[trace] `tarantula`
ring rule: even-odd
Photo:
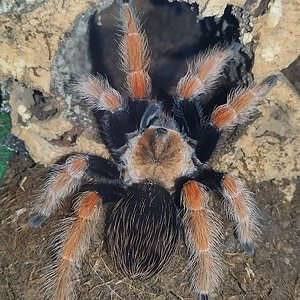
[[[253,242],[259,229],[257,210],[250,193],[240,179],[230,174],[209,169],[206,164],[214,151],[223,132],[239,124],[246,122],[256,105],[276,83],[276,76],[271,76],[259,83],[244,88],[239,87],[231,92],[225,104],[218,106],[208,115],[204,112],[201,97],[210,92],[228,62],[235,58],[240,46],[236,42],[228,46],[216,46],[197,56],[188,66],[187,72],[177,84],[177,95],[170,110],[166,109],[164,103],[151,99],[151,80],[148,73],[150,58],[147,39],[141,28],[140,21],[130,3],[125,1],[121,3],[120,16],[122,33],[120,39],[121,66],[126,75],[126,90],[128,98],[123,98],[118,91],[112,88],[104,77],[85,76],[75,83],[73,88],[91,109],[104,111],[99,121],[101,138],[109,150],[113,161],[89,154],[80,154],[69,157],[64,164],[55,166],[44,184],[38,197],[34,216],[30,221],[31,227],[37,227],[58,209],[67,197],[79,191],[79,195],[74,206],[75,216],[65,222],[56,245],[56,258],[48,272],[45,293],[47,299],[70,299],[75,297],[74,283],[83,258],[103,219],[103,205],[109,202],[116,203],[107,221],[108,250],[117,269],[127,277],[135,279],[146,279],[158,273],[170,259],[176,247],[179,231],[183,227],[187,247],[190,255],[189,264],[191,287],[200,300],[209,300],[221,277],[222,265],[219,252],[220,236],[220,219],[208,206],[212,192],[217,191],[222,195],[228,216],[233,219],[237,236],[242,248],[251,256],[254,252]],[[85,184],[84,178],[92,179]]]

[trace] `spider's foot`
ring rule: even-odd
[[[238,42],[232,42],[229,47],[232,53],[232,56],[231,54],[232,59],[234,59],[241,49],[241,44]]]
[[[211,295],[205,294],[200,294],[199,296],[198,294],[198,299],[196,300],[211,300],[213,299],[209,296]]]
[[[37,228],[49,217],[41,214],[37,214],[31,218],[28,223],[29,227],[32,228],[36,229]]]
[[[278,76],[276,75],[272,75],[270,76],[269,76],[263,80],[261,84],[263,84],[269,86],[270,89],[277,84],[278,78]]]
[[[241,243],[242,248],[248,255],[253,256],[255,253],[255,248],[252,243],[248,242],[244,242],[246,243]]]

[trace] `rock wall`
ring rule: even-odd
[[[87,52],[83,50],[80,59],[76,58],[66,64],[66,59],[71,59],[70,51],[80,49],[87,33],[88,20],[96,10],[100,12],[112,3],[112,0],[95,1],[82,1],[78,0],[60,1],[53,0],[43,1],[2,1],[0,9],[0,83],[12,78],[10,89],[10,101],[12,112],[13,133],[24,141],[29,153],[36,162],[49,165],[62,156],[74,152],[88,152],[107,156],[107,151],[100,141],[96,139],[88,115],[79,105],[71,107],[71,98],[65,87],[65,83],[71,79],[71,75],[85,69],[89,72],[89,64]],[[199,18],[222,15],[227,5],[234,5],[233,11],[240,24],[240,40],[253,51],[252,72],[256,80],[275,73],[280,75],[279,83],[266,100],[259,108],[261,115],[246,131],[222,160],[215,162],[219,169],[230,169],[247,178],[247,176],[255,177],[257,181],[274,180],[280,185],[288,200],[292,198],[296,185],[295,181],[299,172],[299,151],[300,147],[299,134],[299,95],[295,88],[281,72],[300,56],[300,32],[296,24],[300,24],[300,1],[272,0],[233,0],[229,1],[219,0],[187,0],[186,2],[199,4]],[[73,117],[71,110],[77,110],[87,122],[78,125]],[[282,184],[287,178],[289,185]]]
[[[12,109],[12,133],[23,140],[31,156],[35,161],[46,165],[51,164],[61,156],[74,152],[90,152],[101,155],[108,154],[102,144],[95,142],[90,133],[79,132],[77,127],[68,116],[68,102],[71,98],[64,94],[62,79],[68,79],[61,75],[60,86],[53,87],[52,83],[58,69],[69,76],[71,72],[62,67],[63,54],[67,44],[78,40],[80,36],[86,34],[88,19],[96,9],[102,10],[113,2],[111,1],[52,1],[26,1],[20,6],[17,0],[14,6],[12,2],[3,3],[0,11],[7,11],[0,16],[0,83],[10,78],[16,80],[11,86],[10,104]],[[40,91],[48,100],[48,106],[43,107],[44,112],[55,109],[55,113],[44,118],[37,118],[33,111],[37,104],[33,96],[35,90]],[[74,61],[70,66],[75,66],[80,69],[79,65],[88,59],[86,52],[80,61]],[[70,136],[69,140],[77,140],[73,143],[65,140],[65,136]],[[82,19],[86,26],[79,26]]]

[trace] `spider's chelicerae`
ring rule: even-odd
[[[211,294],[218,284],[222,271],[222,265],[218,249],[220,241],[220,222],[218,216],[207,206],[212,190],[220,193],[229,216],[233,219],[237,236],[243,249],[250,255],[254,253],[253,242],[258,231],[257,210],[250,193],[240,179],[230,174],[209,169],[206,164],[214,151],[222,132],[246,121],[256,105],[266,94],[276,82],[276,76],[271,76],[259,83],[245,88],[240,87],[231,92],[225,104],[217,106],[208,116],[204,113],[201,100],[202,95],[210,92],[229,60],[233,60],[240,47],[235,43],[228,46],[217,46],[196,57],[188,66],[187,72],[177,84],[177,95],[174,100],[172,109],[166,109],[163,102],[157,102],[151,98],[151,80],[148,73],[150,59],[147,39],[141,28],[139,20],[130,4],[124,1],[121,5],[120,19],[122,31],[120,42],[121,65],[126,75],[126,91],[129,97],[125,99],[103,77],[85,76],[74,85],[74,89],[92,109],[103,111],[103,117],[99,120],[102,140],[110,151],[113,161],[89,154],[80,154],[69,157],[63,165],[56,166],[45,182],[37,202],[36,214],[30,221],[31,227],[36,227],[53,214],[66,198],[76,192],[81,192],[74,207],[75,216],[66,222],[56,246],[56,259],[49,271],[45,291],[46,299],[70,299],[75,297],[74,284],[82,260],[93,238],[99,229],[103,216],[103,205],[109,202],[116,203],[107,221],[108,250],[117,269],[129,278],[144,279],[152,276],[160,271],[170,259],[176,247],[180,228],[184,229],[186,243],[190,255],[189,264],[191,286],[199,300],[211,299]],[[93,179],[84,185],[84,178]]]

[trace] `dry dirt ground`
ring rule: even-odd
[[[246,183],[253,192],[262,215],[263,230],[253,258],[241,252],[230,228],[230,224],[219,205],[216,206],[224,221],[223,230],[225,234],[222,251],[226,267],[223,281],[214,298],[216,300],[256,300],[260,299],[281,300],[300,300],[300,181],[293,199],[289,202],[284,200],[284,196],[272,181],[257,183],[254,177]],[[11,162],[0,192],[0,299],[6,300],[25,299],[43,299],[39,290],[42,285],[45,272],[45,267],[51,260],[50,242],[55,230],[59,225],[58,221],[67,215],[67,208],[58,212],[57,215],[46,221],[42,227],[36,230],[31,229],[27,226],[30,215],[30,208],[34,200],[32,196],[49,169],[37,166],[25,155],[15,155]],[[94,242],[87,256],[82,268],[82,275],[77,283],[79,299],[127,299],[188,300],[195,299],[194,295],[190,292],[186,268],[188,258],[183,240],[181,239],[176,252],[171,261],[161,273],[147,281],[143,282],[132,281],[119,274],[112,264],[107,248],[104,238]],[[161,70],[167,69],[172,73],[174,64],[185,61],[180,51],[172,56],[172,64],[162,60],[157,64],[157,68]],[[165,78],[166,74],[159,72],[160,76],[155,79],[156,85],[163,84],[171,78]],[[235,132],[228,142],[237,140],[243,130]],[[163,49],[155,40],[155,35],[150,41],[153,46]],[[174,37],[172,32],[165,32],[166,36]],[[116,86],[120,86],[117,76],[114,81]],[[187,23],[183,19],[179,26],[183,26]],[[179,32],[173,40],[178,41]],[[179,24],[174,24],[169,28],[174,28]],[[163,91],[159,91],[160,85],[157,92],[163,95]],[[189,49],[185,49],[185,56]],[[228,32],[230,40],[232,35]],[[173,78],[174,83],[178,78]],[[90,50],[93,52],[93,44]]]

